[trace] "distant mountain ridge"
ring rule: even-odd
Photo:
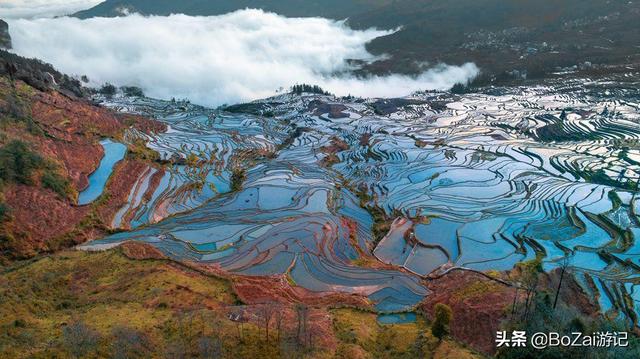
[[[391,35],[372,40],[367,49],[375,54],[390,54],[388,59],[364,66],[363,73],[420,73],[425,67],[441,62],[459,65],[468,61],[476,62],[484,71],[486,80],[545,77],[561,68],[583,67],[591,72],[591,65],[620,65],[640,62],[640,34],[637,30],[637,20],[640,16],[640,3],[623,0],[598,1],[594,0],[511,0],[341,0],[312,1],[300,0],[186,0],[182,1],[160,0],[108,0],[92,8],[78,13],[76,17],[116,16],[133,12],[149,15],[167,15],[173,13],[183,13],[189,15],[218,15],[245,8],[258,8],[290,17],[324,17],[334,19],[348,19],[349,26],[359,29],[373,27],[389,29],[402,26],[402,30]]]
[[[135,12],[145,15],[169,15],[173,13],[179,13],[196,16],[206,16],[219,15],[245,8],[257,8],[291,17],[323,17],[337,19],[342,19],[376,9],[393,2],[392,0],[326,0],[322,1],[294,0],[217,0],[213,1],[201,0],[188,0],[184,1],[162,0],[108,0],[90,9],[78,12],[74,16],[81,18],[87,18],[100,16],[105,17],[118,16],[128,12]]]

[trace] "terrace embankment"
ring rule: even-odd
[[[230,281],[234,292],[243,303],[254,305],[264,303],[277,303],[291,305],[298,303],[316,306],[345,306],[363,309],[372,310],[372,305],[365,297],[338,292],[314,292],[289,282],[286,275],[260,276],[253,276],[235,275],[228,272],[216,265],[210,265],[198,263],[182,263],[185,265],[204,274],[224,278]],[[151,245],[134,241],[121,244],[122,251],[128,258],[141,260],[148,259],[168,259],[163,253]]]
[[[116,210],[107,199],[111,196],[117,199],[128,194],[132,183],[131,178],[144,167],[139,162],[124,161],[118,165],[102,199],[89,206],[77,206],[77,194],[89,185],[89,175],[96,170],[105,153],[99,140],[106,137],[120,139],[126,129],[133,127],[145,133],[164,131],[165,125],[139,116],[118,114],[113,111],[94,105],[83,99],[65,95],[54,90],[42,91],[18,80],[0,77],[0,146],[2,150],[2,174],[0,203],[3,207],[1,240],[2,257],[6,259],[30,257],[40,252],[54,250],[95,237],[104,232],[106,219],[113,216]]]

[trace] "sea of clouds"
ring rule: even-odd
[[[0,0],[0,19],[35,18],[60,16],[73,14],[78,11],[87,9],[100,3],[105,0]]]
[[[120,86],[132,85],[141,87],[148,96],[160,98],[186,98],[196,103],[211,106],[249,101],[274,95],[278,89],[286,89],[297,83],[317,84],[335,94],[368,97],[391,97],[407,95],[418,90],[446,90],[457,82],[466,82],[478,74],[478,68],[471,63],[460,66],[437,65],[418,76],[393,75],[381,77],[357,78],[352,75],[349,59],[372,61],[376,60],[365,48],[366,43],[378,37],[388,35],[393,31],[375,30],[352,30],[343,22],[317,18],[286,18],[272,13],[247,9],[219,16],[199,17],[180,15],[146,17],[136,14],[114,18],[95,18],[84,20],[68,17],[43,19],[15,19],[9,21],[14,51],[24,56],[39,58],[51,63],[62,72],[77,75],[87,75],[95,87],[107,82]]]

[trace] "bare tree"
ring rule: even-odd
[[[307,345],[308,335],[307,333],[308,329],[308,324],[309,308],[304,304],[301,303],[296,305],[297,321],[297,330],[296,337],[298,345]]]
[[[266,302],[268,303],[261,304],[258,309],[258,313],[260,316],[265,329],[265,337],[267,342],[269,342],[269,331],[270,323],[275,311],[275,307],[274,303]]]
[[[281,305],[277,305],[275,311],[275,321],[277,333],[277,341],[280,342],[281,338],[282,326],[282,322],[284,318],[285,312],[284,314],[284,309]]]
[[[221,333],[223,326],[221,319],[215,311],[207,311],[201,314],[200,321],[201,328],[200,331],[201,335],[197,341],[197,345],[199,357],[209,359],[216,359],[222,357],[224,348],[220,333]],[[206,323],[210,325],[205,325]]]
[[[63,338],[64,344],[67,349],[74,357],[79,358],[84,357],[89,353],[96,350],[100,337],[99,333],[81,321],[76,321],[66,326],[63,330]]]
[[[525,274],[523,282],[525,289],[526,296],[525,305],[525,309],[523,315],[523,319],[526,320],[530,312],[530,308],[532,303],[534,302],[535,296],[537,292],[538,280],[538,272],[534,270]]]
[[[293,338],[289,338],[283,337],[279,343],[279,353],[281,358],[302,358],[302,354],[299,348],[298,342]]]
[[[152,345],[146,334],[131,328],[122,326],[120,326],[113,329],[112,356],[116,359],[143,358],[148,357],[151,351]]]
[[[561,272],[558,285],[556,292],[553,306],[553,310],[555,311],[557,304],[559,296],[559,294],[563,281],[564,276],[566,271],[569,269],[571,262],[571,257],[567,255],[567,256],[563,257],[561,264],[560,263]]]
[[[513,301],[511,315],[511,319],[512,321],[517,311],[517,305],[518,291],[520,287],[521,284],[520,283],[516,283],[515,288],[514,298]]]
[[[219,338],[208,336],[202,336],[198,341],[199,357],[207,359],[217,359],[222,357],[222,343]]]
[[[167,346],[165,350],[165,357],[175,359],[185,359],[189,357],[189,350],[186,346],[183,340],[175,340],[170,342]]]

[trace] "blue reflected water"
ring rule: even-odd
[[[100,142],[104,150],[104,156],[101,160],[98,169],[89,176],[89,186],[79,194],[78,200],[78,204],[83,205],[89,204],[98,198],[102,194],[115,165],[117,163],[123,159],[126,153],[126,146],[120,143],[114,142],[108,139],[106,139]]]
[[[312,292],[338,292],[366,296],[376,310],[383,313],[411,312],[430,292],[423,277],[450,266],[486,271],[508,271],[520,262],[542,257],[545,271],[553,270],[569,255],[572,272],[584,278],[579,282],[585,292],[598,299],[604,313],[631,313],[640,306],[638,285],[640,258],[640,200],[635,186],[640,176],[640,149],[621,150],[619,143],[640,141],[637,102],[625,104],[558,92],[552,88],[517,88],[512,94],[496,95],[479,93],[462,96],[424,93],[413,97],[424,104],[399,109],[391,115],[379,115],[364,101],[326,96],[281,96],[257,103],[273,110],[275,117],[230,113],[147,99],[125,100],[110,105],[115,108],[153,116],[167,123],[169,131],[148,137],[148,147],[176,164],[162,168],[165,173],[156,188],[137,198],[135,189],[129,194],[133,204],[124,210],[134,231],[121,232],[84,246],[88,248],[133,240],[150,243],[172,259],[213,264],[228,272],[251,276],[278,275]],[[371,206],[378,206],[398,227],[375,244]],[[344,106],[351,117],[337,120],[316,113],[318,103]],[[239,190],[228,194],[233,168],[242,168],[246,175]],[[391,266],[383,268],[360,263],[361,252]],[[334,165],[326,166],[326,151],[339,146]],[[190,155],[197,155],[204,167],[183,164]],[[562,108],[573,108],[573,119],[560,120]],[[396,323],[402,316],[382,316],[380,322]],[[191,186],[208,173],[204,187]],[[615,107],[616,116],[604,115],[605,109]],[[585,138],[581,141],[566,141],[562,138]]]
[[[416,322],[416,313],[410,312],[408,313],[382,314],[378,315],[377,320],[380,324],[403,324],[412,323]]]

